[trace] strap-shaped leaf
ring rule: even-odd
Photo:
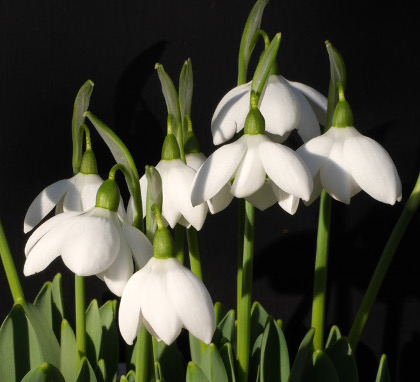
[[[246,23],[244,29],[241,40],[240,47],[240,55],[244,63],[245,67],[247,67],[253,50],[255,46],[258,35],[255,33],[260,29],[261,21],[265,6],[267,5],[269,0],[258,0],[253,7],[249,15]]]
[[[342,337],[341,333],[339,329],[335,324],[333,327],[332,325],[326,344],[326,348],[328,348],[332,346],[334,344]]]
[[[128,188],[133,199],[134,204],[133,225],[142,230],[143,228],[143,215],[142,210],[141,195],[138,172],[131,154],[125,145],[117,135],[105,124],[98,118],[90,112],[86,112],[85,115],[91,122],[110,150],[116,162],[124,166],[126,170],[126,180]]]
[[[72,164],[73,168],[73,173],[75,174],[79,172],[82,158],[83,151],[83,131],[79,128],[84,122],[85,117],[84,114],[88,109],[91,95],[93,91],[94,84],[91,80],[87,80],[82,86],[79,90],[76,97],[74,104],[72,123],[73,156]]]
[[[61,327],[61,336],[60,359],[60,369],[66,381],[67,382],[75,382],[77,378],[78,353],[76,340],[75,335],[72,329],[67,320],[63,320]]]
[[[305,371],[307,379],[304,379],[304,381],[323,382],[341,382],[335,368],[332,362],[326,354],[322,350],[318,350],[313,353],[313,362],[312,367],[307,368]]]
[[[112,379],[109,379],[107,378],[106,367],[105,361],[102,359],[100,359],[97,364],[95,371],[95,374],[98,382],[103,382],[112,381]]]
[[[381,358],[375,382],[391,382],[391,379],[388,365],[387,358],[385,354],[383,354]]]
[[[302,381],[302,378],[306,367],[311,360],[312,351],[313,345],[313,340],[315,329],[313,328],[308,331],[308,332],[303,339],[300,345],[296,355],[295,360],[292,367],[289,378],[289,382],[298,382]]]
[[[86,357],[83,357],[80,362],[80,365],[78,370],[78,374],[76,382],[97,382],[97,379],[93,369],[88,360]]]
[[[135,372],[132,370],[127,373],[126,378],[127,382],[135,382],[136,378]]]
[[[273,64],[276,58],[281,38],[281,34],[277,33],[263,53],[260,59],[256,69],[254,75],[251,86],[251,91],[254,91],[259,98],[259,102],[261,102],[261,95],[265,86],[267,78],[269,75]]]
[[[335,368],[340,381],[341,382],[358,382],[358,374],[356,361],[353,354],[349,342],[345,337],[340,338],[333,344],[325,350],[325,354],[326,353],[333,364]]]
[[[187,115],[191,116],[191,108],[193,89],[193,73],[191,60],[189,57],[184,63],[180,74],[179,85],[179,103],[182,123],[184,124],[184,117]],[[184,135],[185,137],[185,130]]]
[[[28,372],[22,380],[21,382],[67,382],[62,375],[58,369],[54,366],[45,362],[43,362],[37,367]]]
[[[331,43],[327,39],[326,46],[329,57],[330,65],[330,81],[328,97],[327,116],[326,124],[325,128],[326,132],[331,126],[333,114],[338,101],[337,81],[340,81],[343,85],[344,91],[346,87],[346,73],[345,64],[343,59],[341,55]]]
[[[232,346],[230,343],[225,343],[220,350],[220,355],[223,361],[229,382],[236,382],[235,371],[235,358],[233,353]]]
[[[233,343],[235,340],[235,333],[236,335],[235,326],[235,310],[230,310],[220,322],[217,326],[214,334],[213,341],[219,349],[224,343],[223,338],[227,340],[228,342]]]
[[[201,341],[195,337],[195,336],[190,333],[189,334],[189,341],[190,353],[191,359],[196,365],[201,366],[201,362],[203,354],[202,353],[201,345]]]
[[[214,304],[215,320],[216,326],[218,325],[220,321],[224,318],[227,313],[227,312],[224,306],[221,302],[217,302]]]
[[[263,333],[267,323],[269,316],[266,310],[262,306],[259,302],[254,302],[251,309],[251,327],[250,342],[252,346],[259,335]]]
[[[200,368],[195,364],[191,361],[188,364],[186,378],[186,382],[210,382],[209,380]]]
[[[225,365],[216,346],[212,343],[208,345],[202,359],[200,368],[206,376],[210,382],[228,382],[227,374],[225,369]]]
[[[93,299],[87,309],[86,314],[86,355],[89,361],[90,365],[94,368],[96,368],[97,363],[100,358],[101,349],[102,345],[102,324],[98,305],[97,300]]]
[[[184,382],[185,378],[185,368],[183,360],[177,346],[176,342],[173,342],[170,346],[166,345],[163,341],[158,341],[153,337],[153,342],[154,360],[159,362],[161,366],[161,377],[165,380],[177,382]]]

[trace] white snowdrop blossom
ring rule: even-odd
[[[261,101],[260,110],[265,119],[266,125],[265,129],[270,138],[280,143],[287,138],[288,134],[296,128],[304,143],[321,134],[319,124],[325,125],[327,105],[327,98],[314,89],[304,84],[287,81],[284,77],[277,75],[270,75]],[[224,96],[218,105],[214,113],[211,124],[214,145],[218,145],[227,141],[243,128],[245,120],[249,110],[249,103],[251,87],[251,82],[232,89]]]
[[[350,199],[362,189],[376,200],[393,205],[396,201],[400,201],[402,192],[401,182],[394,164],[389,155],[382,146],[375,141],[359,133],[355,127],[332,127],[324,134],[311,140],[299,148],[297,152],[305,162],[310,170],[315,182],[320,182],[323,187],[314,187],[318,190],[324,189],[335,199],[347,204],[351,203]],[[311,200],[318,196],[314,195]]]
[[[193,205],[199,204],[210,199],[233,180],[230,193],[239,198],[245,198],[258,208],[263,209],[277,201],[281,207],[292,214],[296,211],[298,199],[308,200],[312,191],[313,183],[311,175],[305,164],[294,151],[280,144],[272,142],[268,137],[263,134],[250,135],[245,134],[235,142],[222,146],[212,154],[200,168],[194,180],[191,197]]]
[[[230,191],[230,185],[226,184],[216,195],[207,201],[208,206],[211,213],[214,214],[219,212],[226,208],[229,205],[233,198],[233,196]],[[207,158],[201,151],[196,153],[191,153],[185,155],[187,165],[197,171],[198,171]]]
[[[183,327],[190,331],[194,336],[207,344],[211,342],[212,337],[215,327],[215,318],[212,300],[203,283],[188,269],[180,264],[176,258],[159,259],[153,256],[145,266],[131,277],[124,290],[121,300],[119,311],[119,325],[122,336],[128,344],[132,344],[137,335],[142,323],[157,340],[163,340],[168,346],[176,339]]]
[[[195,229],[200,230],[204,223],[208,209],[207,204],[203,203],[194,207],[191,203],[190,196],[192,182],[196,174],[195,170],[187,165],[180,159],[162,160],[154,167],[160,174],[162,181],[162,217],[173,229],[177,223],[189,228],[192,225]],[[140,180],[140,184],[143,206],[146,206],[147,188],[147,178],[144,174]],[[127,209],[127,215],[129,222],[132,216],[133,210],[132,199],[130,199]],[[143,214],[147,211],[144,207]]]
[[[126,283],[134,271],[133,262],[133,257],[140,268],[144,266],[154,253],[151,243],[141,231],[121,220],[117,212],[118,202],[112,210],[99,206],[97,201],[97,205],[86,212],[65,212],[57,215],[48,220],[35,230],[28,240],[25,249],[26,260],[23,273],[27,276],[43,271],[54,259],[61,255],[63,262],[71,271],[80,276],[87,276],[96,275],[105,281],[110,290],[115,294],[120,296]]]

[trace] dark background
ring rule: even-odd
[[[154,63],[161,62],[177,86],[180,69],[185,59],[191,57],[194,74],[193,123],[203,151],[207,156],[214,151],[210,129],[212,113],[222,96],[236,84],[237,57],[242,30],[253,2],[249,0],[221,1],[157,1],[109,0],[105,1],[23,0],[8,1],[0,0],[0,156],[2,175],[0,182],[0,214],[27,298],[31,302],[44,282],[61,271],[70,305],[73,297],[73,277],[58,259],[42,273],[26,278],[22,275],[26,237],[22,232],[23,218],[30,203],[43,188],[59,179],[71,177],[71,122],[74,99],[80,86],[89,78],[95,83],[90,110],[112,128],[129,148],[141,174],[146,164],[155,165],[158,161],[166,127],[166,109]],[[393,206],[381,204],[362,192],[353,198],[350,207],[334,201],[330,256],[327,328],[336,323],[344,334],[348,334],[365,289],[386,241],[414,185],[420,166],[418,108],[418,32],[415,2],[386,5],[378,2],[310,1],[272,0],[266,8],[261,25],[271,37],[277,32],[283,33],[278,58],[281,73],[289,80],[302,82],[328,94],[329,64],[324,42],[328,39],[341,53],[347,65],[347,98],[352,106],[357,129],[383,145],[394,160],[403,184],[403,201]],[[317,202],[309,207],[300,206],[295,216],[291,217],[277,206],[256,214],[254,297],[274,316],[283,320],[291,357],[310,325],[313,271],[318,206]],[[361,381],[373,381],[381,353],[388,354],[393,381],[408,380],[417,367],[420,350],[420,284],[417,245],[420,219],[417,213],[404,236],[365,329],[358,352]],[[235,308],[236,226],[236,202],[227,209],[208,218],[199,235],[205,282],[214,300],[223,302],[227,308]],[[93,131],[93,147],[97,156],[100,173],[104,178],[114,162],[106,146]],[[0,270],[0,320],[4,319],[13,304],[4,273]],[[88,300],[114,298],[97,278],[87,278]],[[121,182],[122,193],[126,195],[125,184]],[[260,42],[255,51],[261,52]]]

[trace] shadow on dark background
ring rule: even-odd
[[[209,126],[213,111],[224,94],[236,85],[237,55],[242,29],[254,1],[140,1],[79,2],[60,0],[0,3],[0,88],[2,180],[0,184],[0,214],[28,300],[32,301],[44,282],[53,278],[56,272],[62,272],[68,303],[73,301],[73,277],[58,258],[42,273],[26,278],[22,274],[26,236],[21,232],[27,207],[41,190],[55,181],[71,176],[71,119],[74,99],[79,88],[89,78],[95,83],[90,110],[114,130],[130,150],[141,175],[146,164],[157,165],[166,127],[166,108],[154,64],[160,61],[177,86],[180,69],[185,59],[191,57],[194,71],[193,124],[203,152],[209,156],[214,150]],[[403,201],[392,207],[378,203],[362,193],[354,197],[350,206],[334,202],[330,251],[327,331],[334,323],[347,335],[386,240],[400,214],[418,175],[420,131],[417,117],[419,78],[412,75],[417,60],[413,47],[418,45],[416,12],[408,5],[398,7],[375,3],[297,2],[271,0],[263,17],[262,27],[272,36],[280,30],[282,37],[278,59],[281,73],[289,80],[303,82],[327,94],[329,79],[329,66],[324,41],[328,38],[344,57],[347,68],[347,98],[352,106],[357,129],[382,144],[394,160],[403,184]],[[254,297],[275,317],[282,318],[292,358],[310,323],[314,259],[318,207],[317,202],[308,207],[300,206],[295,216],[289,216],[277,206],[257,214],[254,280]],[[373,380],[381,353],[387,353],[394,382],[408,380],[419,356],[420,309],[417,242],[420,219],[417,213],[403,238],[367,324],[357,351],[361,381]],[[226,210],[209,218],[199,234],[205,281],[214,301],[221,301],[229,308],[235,308],[236,226],[237,207],[235,201]],[[92,133],[100,174],[105,178],[114,161],[106,146]],[[87,300],[115,298],[96,277],[87,278]],[[0,270],[0,319],[4,319],[13,304],[4,273]],[[291,146],[298,147],[300,143],[292,136]],[[121,185],[123,195],[127,201],[127,190]]]

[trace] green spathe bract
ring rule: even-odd
[[[96,202],[96,207],[108,209],[115,212],[117,211],[119,206],[120,200],[120,192],[117,184],[113,179],[108,179],[102,184],[97,193]]]

